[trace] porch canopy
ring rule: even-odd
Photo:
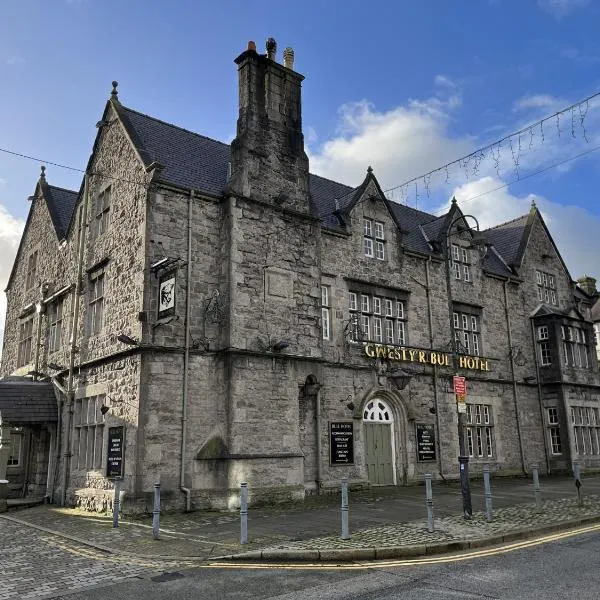
[[[49,382],[39,382],[24,378],[11,377],[7,379],[0,380],[0,421],[14,426],[31,425],[38,425],[56,423],[58,419],[57,399],[53,384]]]

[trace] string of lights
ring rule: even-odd
[[[564,127],[565,115],[570,115],[569,130],[570,138],[577,138],[577,130],[586,143],[590,142],[585,124],[591,102],[600,97],[599,91],[556,112],[503,137],[464,156],[449,162],[437,168],[392,187],[384,191],[392,201],[397,190],[401,204],[408,204],[409,196],[413,194],[415,209],[423,196],[430,198],[433,177],[441,175],[445,184],[450,184],[453,168],[463,172],[467,180],[472,176],[478,176],[482,163],[487,160],[491,161],[496,174],[500,177],[501,161],[503,151],[509,150],[515,174],[515,178],[509,182],[460,202],[468,202],[518,182],[528,179],[598,150],[600,146],[575,155],[523,176],[521,162],[524,144],[531,151],[537,143],[544,144],[550,133],[547,126],[551,120],[555,120],[557,138],[567,133]],[[0,147],[0,152],[47,165],[85,174],[85,169],[46,160],[13,150]],[[88,175],[99,175],[107,179],[146,187],[148,183],[144,181],[133,181],[105,173],[92,172]],[[564,122],[561,129],[561,116]]]
[[[576,139],[578,134],[586,143],[590,142],[586,122],[590,108],[595,108],[594,101],[600,97],[599,91],[558,111],[507,135],[464,156],[449,162],[426,173],[410,179],[398,185],[383,190],[393,201],[396,191],[399,195],[399,201],[404,204],[408,204],[409,196],[414,198],[415,209],[424,193],[429,199],[432,186],[432,178],[438,179],[437,183],[450,184],[452,176],[462,172],[466,180],[478,176],[482,165],[486,161],[491,162],[493,169],[500,178],[502,156],[508,154],[512,163],[515,176],[513,183],[524,179],[522,159],[527,150],[532,151],[534,147],[544,144],[552,134],[548,125],[551,120],[555,122],[556,138],[564,138],[568,133],[570,138]],[[570,122],[568,131],[565,126],[566,122]],[[566,161],[576,158],[572,157]]]

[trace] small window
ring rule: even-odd
[[[379,315],[381,314],[381,298],[377,297],[373,297],[373,313]]]
[[[553,305],[557,305],[557,298],[555,290],[555,279],[553,275],[542,271],[536,270],[535,272],[537,288],[537,294],[538,300]]]
[[[26,290],[32,289],[36,285],[37,279],[38,257],[38,251],[36,250],[30,254],[28,258],[26,280]]]
[[[28,364],[32,360],[33,340],[33,316],[31,316],[19,324],[19,342],[18,349],[17,366],[20,367]]]
[[[329,340],[331,337],[331,320],[330,309],[331,311],[330,302],[330,291],[329,286],[321,285],[322,299],[322,338],[325,340]]]
[[[361,312],[366,313],[370,312],[369,304],[369,296],[362,293],[361,298]]]
[[[379,240],[381,240],[385,239],[384,236],[384,226],[382,222],[376,221],[375,224],[375,238]]]
[[[90,288],[89,311],[89,327],[90,335],[94,335],[99,334],[103,326],[104,304],[104,269],[99,269],[90,273]]]
[[[107,231],[109,224],[109,218],[111,199],[111,187],[109,186],[102,191],[96,198],[95,214],[96,234],[97,236],[101,235]]]
[[[47,313],[48,317],[48,348],[49,352],[54,352],[60,350],[62,343],[63,321],[63,310],[64,298],[57,298],[52,304],[49,305]]]
[[[349,292],[349,310],[352,311],[356,311],[358,306],[357,301],[357,294],[354,292]]]
[[[391,317],[393,317],[393,301],[390,299],[385,299],[385,312],[386,316]],[[399,317],[404,316],[399,314]]]

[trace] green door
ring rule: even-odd
[[[394,485],[391,428],[391,423],[376,423],[364,422],[365,454],[365,459],[368,478],[372,485]]]

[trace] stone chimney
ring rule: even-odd
[[[293,51],[287,47],[284,53],[285,66],[276,62],[277,43],[270,37],[266,44],[266,54],[257,54],[255,42],[249,42],[247,49],[234,60],[238,66],[239,82],[239,117],[237,123],[237,135],[231,146],[231,177],[228,188],[230,193],[302,212],[310,212],[308,184],[308,159],[305,153],[301,117],[301,84],[304,77],[293,70]]]
[[[596,279],[592,277],[585,275],[577,280],[578,285],[584,292],[590,296],[595,296],[597,293],[596,283]]]

